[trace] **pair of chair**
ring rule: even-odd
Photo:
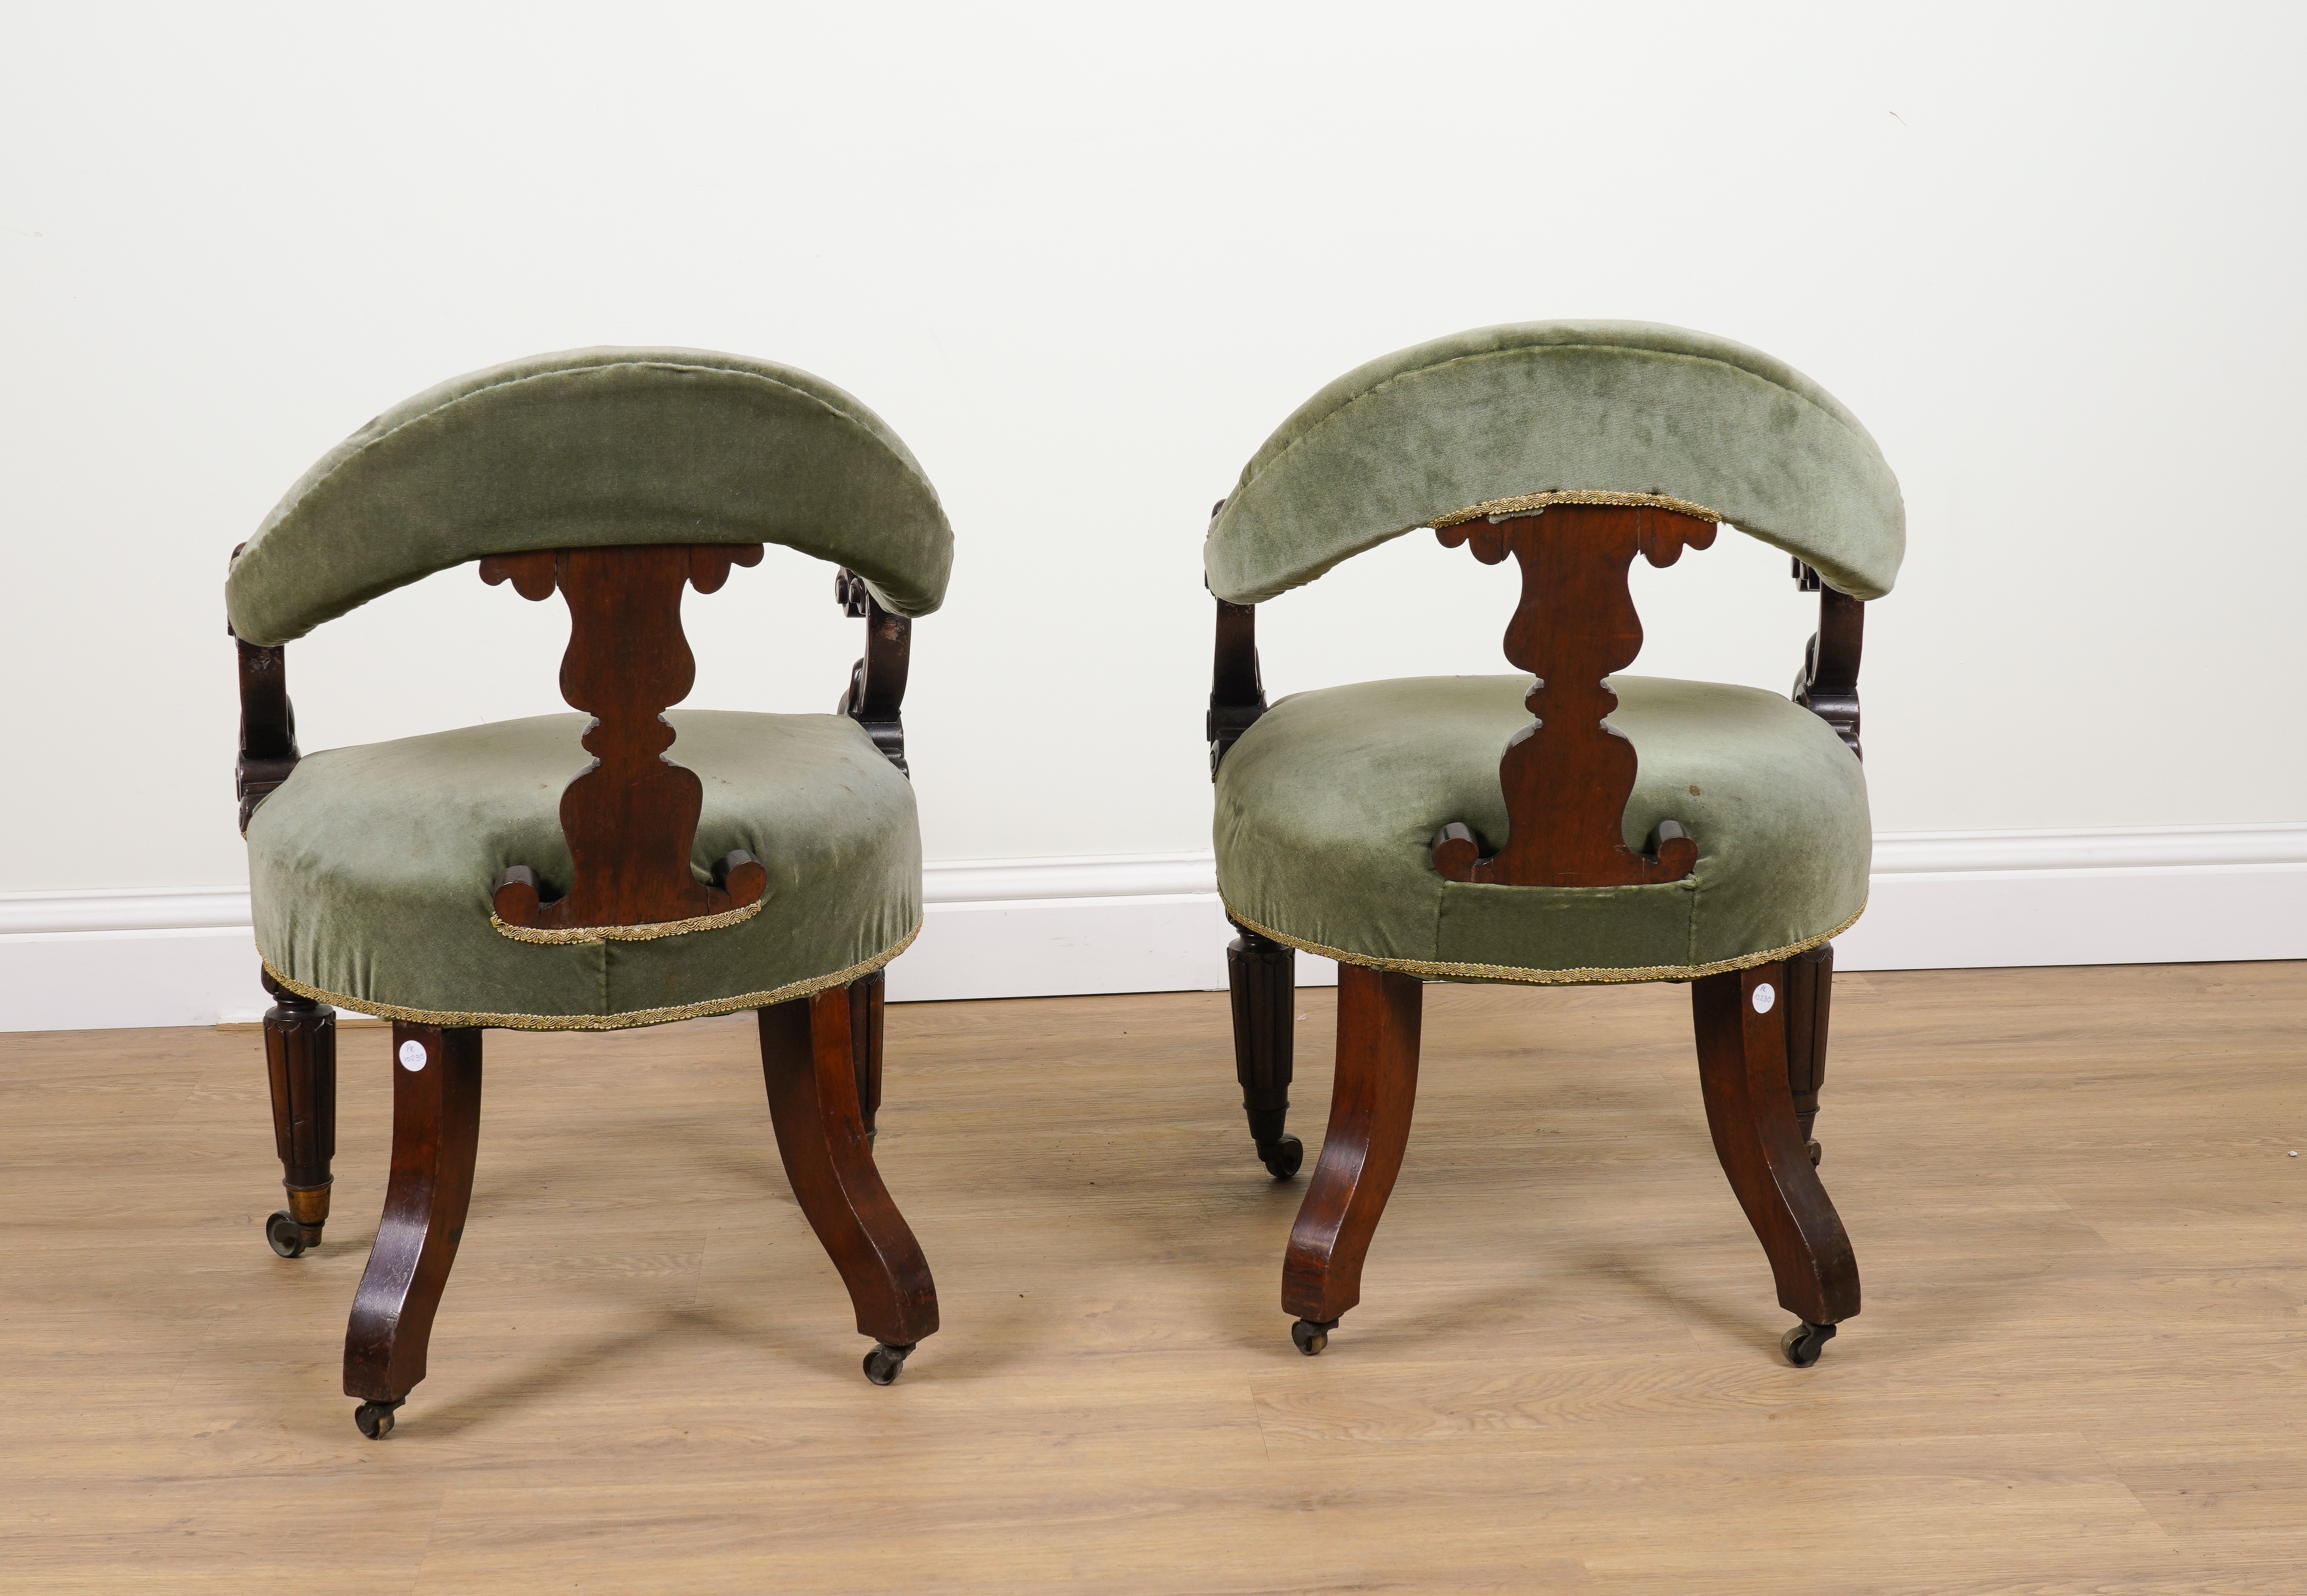
[[[756,1009],[775,1136],[797,1199],[850,1290],[870,1379],[886,1386],[939,1321],[930,1270],[871,1158],[881,1077],[882,971],[921,926],[921,854],[900,720],[911,621],[942,602],[952,538],[933,489],[895,433],[848,394],[789,367],[693,350],[589,350],[521,361],[436,387],[375,419],[321,460],[234,557],[227,593],[244,704],[238,784],[269,1011],[264,1034],[287,1206],[267,1227],[273,1250],[292,1258],[320,1241],[329,1212],[338,1007],[393,1021],[394,1137],[385,1210],[347,1332],[345,1386],[364,1434],[382,1437],[417,1381],[472,1190],[485,1027],[597,1031]],[[1852,1252],[1814,1168],[1834,937],[1864,907],[1870,842],[1855,696],[1863,600],[1889,590],[1904,544],[1898,486],[1862,426],[1814,382],[1741,345],[1648,323],[1548,322],[1487,329],[1406,350],[1347,374],[1299,410],[1252,459],[1206,535],[1218,638],[1209,716],[1219,886],[1239,937],[1229,949],[1237,1069],[1257,1154],[1276,1179],[1298,1172],[1302,1147],[1286,1129],[1296,949],[1340,962],[1337,1078],[1328,1133],[1285,1259],[1282,1299],[1299,1349],[1317,1354],[1347,1309],[1407,1141],[1425,981],[1691,982],[1703,1094],[1718,1154],[1798,1321],[1782,1348],[1801,1367],[1859,1306]],[[482,580],[570,608],[562,696],[579,711],[299,757],[285,683],[283,645],[390,588],[474,560]],[[1253,608],[1378,544],[1419,528],[1522,575],[1505,651],[1523,674],[1371,682],[1264,701]],[[1750,689],[1617,675],[1642,643],[1626,577],[1636,554],[1667,566],[1725,522],[1789,551],[1822,616],[1791,702]],[[679,620],[686,588],[711,594],[772,540],[829,561],[868,645],[833,716],[674,712],[695,671]]]

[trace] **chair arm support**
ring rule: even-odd
[[[1222,759],[1242,734],[1264,714],[1267,707],[1262,682],[1255,632],[1255,605],[1236,605],[1217,598],[1213,684],[1205,722],[1212,779],[1214,783]],[[1209,518],[1214,521],[1228,502],[1222,498],[1213,505]]]
[[[1216,599],[1217,609],[1213,685],[1205,723],[1213,781],[1226,752],[1266,710],[1255,636],[1255,606],[1232,604]]]
[[[887,612],[876,601],[863,580],[845,568],[836,576],[836,596],[847,614],[868,622],[866,654],[854,664],[849,684],[836,711],[856,720],[899,772],[911,776],[905,756],[902,704],[909,671],[910,619]]]
[[[1807,644],[1804,664],[1796,679],[1790,695],[1793,701],[1823,718],[1858,758],[1864,758],[1860,739],[1860,703],[1857,686],[1863,642],[1865,603],[1824,585],[1813,569],[1798,560],[1795,562],[1795,576],[1801,591],[1817,591],[1821,597],[1820,626]]]
[[[296,740],[293,708],[285,686],[285,647],[258,648],[236,639],[241,710],[239,745],[236,765],[236,794],[239,802],[239,828],[244,837],[255,809],[288,777],[301,757]]]

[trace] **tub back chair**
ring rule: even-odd
[[[869,1151],[880,1082],[881,971],[920,927],[920,845],[900,718],[913,622],[943,601],[953,537],[933,488],[902,440],[862,402],[810,374],[769,362],[691,349],[596,348],[536,356],[467,375],[418,394],[363,426],[307,471],[232,560],[225,594],[243,700],[236,782],[264,984],[277,1000],[264,1027],[287,1206],[267,1228],[275,1252],[292,1258],[321,1242],[329,1211],[335,1097],[335,1010],[345,1007],[392,1021],[396,1129],[387,1207],[347,1336],[346,1384],[364,1434],[382,1436],[416,1381],[471,1193],[484,1027],[603,1031],[755,1008],[776,1136],[798,1198],[850,1287],[872,1378],[886,1385],[937,1318],[931,1276]],[[572,622],[558,683],[575,713],[303,755],[287,688],[287,645],[382,594],[463,563],[529,601],[562,596]],[[833,716],[676,712],[696,674],[680,616],[685,591],[716,594],[774,541],[834,564],[838,602],[867,623],[866,648]],[[454,639],[422,634],[408,647],[447,653]]]
[[[1347,373],[1301,406],[1252,457],[1206,529],[1205,573],[1218,612],[1208,725],[1220,888],[1240,937],[1230,948],[1238,1074],[1260,1160],[1280,1179],[1296,1173],[1303,1149],[1286,1130],[1295,951],[1312,950],[1341,963],[1339,1079],[1330,1130],[1285,1265],[1284,1303],[1300,1349],[1316,1352],[1358,1294],[1361,1262],[1402,1156],[1416,1072],[1421,981],[1692,983],[1704,1095],[1723,1165],[1772,1260],[1783,1304],[1800,1317],[1787,1351],[1804,1363],[1857,1307],[1857,1266],[1816,1173],[1812,1128],[1824,1059],[1833,938],[1863,912],[1871,851],[1857,688],[1865,604],[1891,591],[1904,552],[1899,485],[1865,427],[1817,383],[1759,351],[1707,334],[1644,322],[1546,322],[1481,329],[1403,350]],[[1387,540],[1420,530],[1488,567],[1515,562],[1519,589],[1498,594],[1506,661],[1523,674],[1352,684],[1266,704],[1256,648],[1256,609]],[[1822,613],[1789,700],[1740,687],[1626,676],[1643,639],[1626,579],[1635,557],[1664,568],[1710,547],[1724,525],[1785,551]]]

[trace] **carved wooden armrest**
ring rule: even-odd
[[[659,924],[700,918],[746,907],[759,899],[768,884],[765,868],[741,850],[720,861],[718,886],[696,881],[690,862],[702,803],[702,783],[694,773],[662,757],[676,738],[661,711],[685,698],[694,682],[695,662],[681,625],[680,608],[686,586],[711,594],[725,583],[732,566],[759,563],[761,544],[649,545],[550,550],[487,556],[479,573],[491,586],[509,581],[522,596],[538,602],[562,591],[570,610],[572,631],[559,677],[565,701],[596,716],[582,742],[596,761],[563,789],[559,813],[574,866],[565,894],[547,902],[534,870],[519,864],[502,873],[493,891],[495,914],[508,925],[544,931]]]
[[[1538,677],[1525,701],[1536,719],[1510,740],[1499,768],[1510,822],[1505,845],[1485,857],[1479,838],[1462,821],[1444,826],[1431,853],[1437,871],[1450,880],[1567,887],[1648,884],[1682,880],[1696,866],[1697,845],[1674,820],[1660,823],[1640,854],[1623,844],[1623,817],[1639,770],[1634,745],[1604,719],[1618,702],[1605,679],[1637,657],[1643,635],[1626,581],[1636,552],[1659,568],[1674,564],[1685,548],[1711,547],[1717,529],[1711,521],[1651,505],[1557,505],[1537,513],[1488,518],[1437,530],[1444,547],[1469,545],[1482,563],[1497,564],[1514,553],[1522,572],[1522,596],[1505,639],[1507,659]]]
[[[854,664],[850,682],[836,711],[856,720],[896,768],[908,776],[901,709],[909,671],[910,620],[882,609],[864,581],[845,567],[836,574],[836,596],[848,615],[868,621],[866,654]]]
[[[1812,710],[1832,727],[1855,754],[1864,759],[1860,740],[1860,706],[1857,685],[1863,639],[1865,603],[1824,585],[1814,570],[1797,558],[1793,573],[1801,591],[1818,591],[1821,596],[1820,627],[1808,641],[1804,665],[1798,673],[1790,695],[1794,702]]]

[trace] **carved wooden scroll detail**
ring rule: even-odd
[[[1468,545],[1486,565],[1515,556],[1523,576],[1520,601],[1505,639],[1507,659],[1539,678],[1525,701],[1536,719],[1510,740],[1499,768],[1510,823],[1505,845],[1486,858],[1479,840],[1463,822],[1445,826],[1432,847],[1435,867],[1447,880],[1578,888],[1648,884],[1682,880],[1696,867],[1697,845],[1674,821],[1661,822],[1645,854],[1624,845],[1622,822],[1639,768],[1634,745],[1605,719],[1618,701],[1604,680],[1638,656],[1643,635],[1626,579],[1637,551],[1658,568],[1673,564],[1685,547],[1707,549],[1717,530],[1708,520],[1651,506],[1555,505],[1537,514],[1465,523],[1437,531],[1445,548]]]
[[[853,665],[850,682],[835,712],[855,719],[899,772],[911,777],[905,755],[902,703],[909,672],[911,620],[886,610],[877,602],[865,580],[844,567],[836,575],[836,598],[848,616],[867,620],[867,652]]]
[[[1806,647],[1805,661],[1790,693],[1793,701],[1813,711],[1830,725],[1854,754],[1864,759],[1860,739],[1860,707],[1857,682],[1863,642],[1865,602],[1825,586],[1814,570],[1798,559],[1794,562],[1795,577],[1800,590],[1819,592],[1821,598],[1820,625]]]
[[[597,761],[564,788],[559,813],[575,868],[564,896],[544,902],[536,873],[518,865],[501,877],[494,892],[494,913],[508,924],[542,930],[651,925],[708,916],[748,906],[767,890],[766,869],[741,851],[722,861],[723,887],[696,881],[690,865],[704,793],[697,774],[664,757],[676,737],[661,711],[684,699],[694,683],[695,662],[681,625],[680,608],[686,586],[708,594],[724,585],[733,565],[754,566],[763,558],[761,544],[648,545],[549,550],[488,556],[480,562],[480,575],[491,586],[509,581],[523,597],[540,602],[560,590],[569,605],[573,629],[559,676],[565,701],[596,716],[582,742]]]

